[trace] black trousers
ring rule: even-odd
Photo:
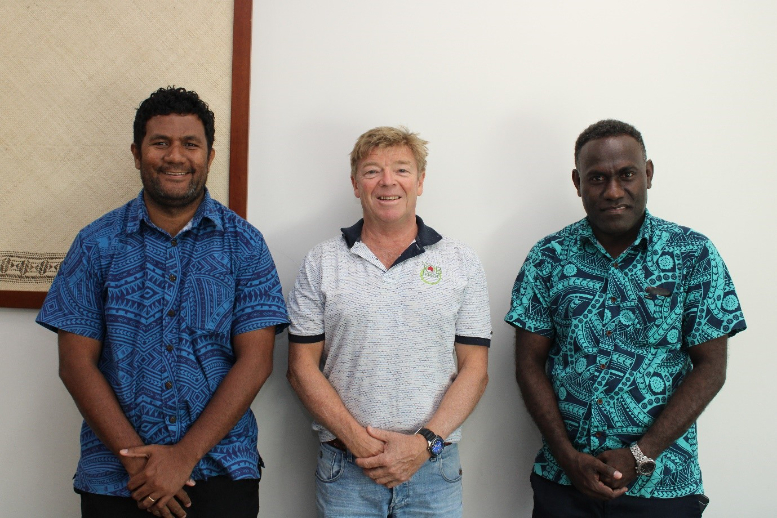
[[[703,495],[691,495],[675,498],[643,498],[624,495],[610,501],[603,501],[590,498],[584,495],[573,486],[558,484],[533,473],[531,474],[531,484],[534,491],[534,505],[533,518],[652,518],[660,517],[673,518],[700,518],[703,510],[702,500],[707,501]]]
[[[193,503],[189,508],[185,508],[188,518],[256,518],[259,511],[258,479],[232,480],[225,476],[219,476],[196,482],[195,486],[185,486],[184,488]],[[153,518],[152,514],[147,511],[139,509],[135,500],[128,497],[119,497],[80,492],[81,502],[82,518]]]

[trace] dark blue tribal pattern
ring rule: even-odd
[[[547,368],[570,439],[579,451],[597,455],[604,451],[624,447],[643,436],[692,367],[687,349],[729,333],[731,337],[746,326],[732,280],[718,252],[706,237],[689,229],[654,217],[648,213],[636,242],[615,261],[596,240],[586,218],[538,242],[530,252],[514,284],[511,308],[505,319],[510,324],[554,339]],[[667,498],[703,493],[697,450],[696,424],[656,459],[658,465],[652,477],[638,477],[628,494],[635,496]],[[535,461],[534,472],[546,478],[566,485],[571,483],[544,444]]]
[[[150,223],[142,195],[95,221],[80,232],[61,267],[36,321],[54,331],[59,329],[102,341],[103,346],[98,365],[113,389],[127,418],[146,444],[175,444],[181,439],[196,420],[235,361],[231,343],[231,336],[274,325],[279,332],[288,322],[283,296],[273,260],[259,230],[207,195],[189,225],[174,238]],[[260,477],[257,447],[257,423],[250,408],[229,434],[200,461],[191,475],[195,480],[225,474],[235,479]],[[81,434],[81,457],[74,481],[75,489],[98,494],[130,496],[126,486],[129,477],[121,464],[84,422]]]

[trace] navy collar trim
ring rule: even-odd
[[[433,245],[441,240],[442,236],[432,228],[426,225],[420,217],[416,215],[416,223],[418,228],[418,232],[414,242],[405,250],[395,262],[394,265],[421,254],[425,251],[424,247]],[[350,227],[341,228],[342,235],[349,249],[353,248],[354,245],[361,240],[361,235],[363,228],[364,220],[360,219],[357,223]]]

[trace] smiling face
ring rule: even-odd
[[[413,154],[407,146],[376,147],[358,163],[355,175],[351,177],[354,194],[361,202],[365,224],[380,226],[391,226],[415,223],[415,210],[417,197],[422,194],[425,172],[419,171]]]
[[[131,148],[135,161],[135,166],[140,172],[144,190],[144,198],[147,205],[162,209],[177,209],[192,206],[196,207],[202,199],[210,165],[215,155],[215,150],[208,151],[204,127],[198,116],[192,114],[186,115],[171,114],[155,116],[149,119],[146,125],[146,132],[139,150],[134,143]]]
[[[580,151],[576,169],[572,173],[573,182],[580,196],[590,224],[597,239],[614,258],[632,244],[638,233],[644,219],[647,197],[647,191],[651,186],[653,174],[653,165],[650,160],[644,161],[642,148],[632,136],[620,135],[590,141],[584,145]]]

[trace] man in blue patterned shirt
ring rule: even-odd
[[[526,406],[543,435],[543,446],[536,459],[532,476],[535,517],[601,516],[700,516],[706,502],[698,463],[696,419],[725,382],[727,339],[746,327],[733,283],[719,254],[707,238],[693,230],[653,217],[646,209],[647,191],[651,186],[654,168],[647,156],[641,134],[634,127],[618,121],[604,120],[590,126],[577,138],[572,178],[588,217],[539,241],[531,250],[514,284],[511,308],[504,320],[516,327],[516,375]]]
[[[137,109],[131,150],[144,187],[136,199],[96,220],[77,235],[36,321],[59,334],[60,376],[85,419],[81,434],[81,457],[74,480],[84,517],[162,516],[167,517],[255,517],[258,513],[258,482],[262,462],[257,450],[257,424],[249,406],[271,371],[274,334],[289,323],[274,263],[259,230],[210,197],[205,186],[213,156],[214,115],[196,93],[172,87],[155,92]]]

